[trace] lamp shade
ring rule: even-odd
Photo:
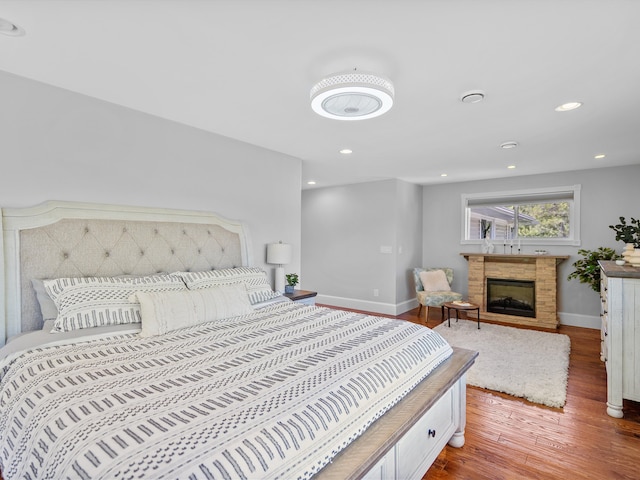
[[[267,263],[271,264],[284,265],[290,263],[292,259],[292,246],[281,242],[279,243],[273,243],[267,245]]]

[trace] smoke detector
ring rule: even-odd
[[[469,104],[481,102],[485,97],[485,93],[480,90],[469,91],[461,94],[460,99],[461,102]]]

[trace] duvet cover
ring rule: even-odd
[[[113,334],[99,339],[74,339],[68,344],[39,345],[6,357],[0,365],[0,463],[4,480],[51,478],[109,479],[166,478],[202,479],[255,478],[310,478],[453,353],[451,347],[435,332],[423,326],[398,320],[289,302],[274,304],[246,315],[181,329],[144,339],[136,333]]]

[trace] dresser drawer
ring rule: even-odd
[[[398,443],[396,452],[397,466],[397,479],[421,479],[424,473],[433,462],[455,431],[454,412],[454,400],[453,389],[449,389],[429,411],[426,415],[417,422]]]

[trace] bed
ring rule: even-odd
[[[29,209],[2,209],[2,283],[0,341],[10,339],[0,352],[0,464],[4,480],[27,478],[421,478],[446,443],[458,448],[464,444],[465,410],[465,373],[475,360],[475,352],[451,348],[437,333],[416,324],[359,313],[294,303],[272,291],[265,273],[252,265],[252,249],[246,225],[210,213],[76,203],[50,202]]]

